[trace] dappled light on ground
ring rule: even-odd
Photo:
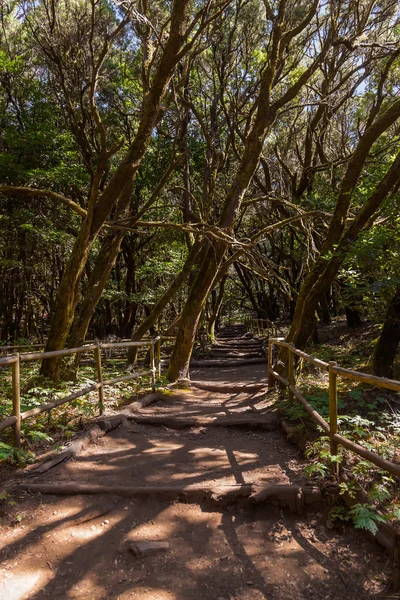
[[[21,521],[3,522],[0,548],[4,558],[1,572],[0,600],[88,599],[104,600],[358,600],[363,591],[370,590],[373,576],[383,581],[387,561],[383,553],[360,532],[344,528],[333,530],[328,528],[323,506],[316,506],[315,511],[297,514],[273,504],[252,506],[236,500],[221,503],[200,498],[198,503],[177,502],[152,493],[142,497],[121,498],[113,494],[65,497],[32,495],[26,492],[17,494],[16,499]],[[289,444],[280,429],[269,430],[225,427],[189,427],[178,431],[162,425],[147,425],[128,421],[88,448],[73,461],[60,464],[41,476],[31,477],[30,481],[57,484],[79,482],[83,484],[134,487],[202,485],[214,489],[220,485],[263,484],[307,484],[303,474],[304,461],[297,448]],[[177,390],[144,409],[141,414],[165,417],[221,414],[225,418],[239,413],[270,417],[271,401],[263,389],[249,393],[223,393],[194,389],[189,393]],[[144,541],[169,542],[169,549],[138,559],[128,545]],[[249,380],[266,381],[259,365],[246,367]],[[236,368],[230,375],[230,382],[245,382],[245,372]],[[199,379],[205,381],[205,373],[198,372]]]

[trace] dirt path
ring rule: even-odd
[[[236,501],[220,503],[205,499],[193,503],[173,501],[152,495],[134,498],[122,498],[112,494],[61,497],[20,492],[15,497],[17,504],[12,513],[20,515],[12,524],[9,516],[4,517],[0,530],[1,538],[0,600],[51,599],[220,600],[295,600],[356,599],[383,588],[388,561],[379,547],[351,528],[336,531],[327,529],[323,506],[300,515],[271,504],[252,505]],[[73,483],[116,486],[161,486],[267,484],[285,484],[308,485],[303,476],[304,461],[295,447],[289,445],[280,429],[267,430],[262,427],[191,427],[180,429],[129,421],[94,444],[75,460],[61,464],[41,476],[30,478],[32,482],[54,484]],[[260,345],[243,336],[241,328],[226,329],[208,360],[221,362],[217,367],[194,367],[190,375],[199,385],[189,390],[177,389],[141,411],[140,417],[231,419],[239,416],[272,424],[275,417],[265,393],[266,371],[263,363],[240,364],[249,352],[253,358],[262,357]],[[169,541],[169,550],[138,559],[128,548],[132,541]],[[233,366],[225,367],[227,354]]]

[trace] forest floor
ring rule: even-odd
[[[319,505],[300,514],[272,504],[249,505],[247,501],[219,504],[204,498],[194,502],[180,502],[155,495],[137,498],[125,498],[115,495],[77,495],[65,497],[28,492],[17,486],[3,502],[5,507],[0,526],[2,562],[0,568],[0,600],[62,599],[213,600],[348,600],[371,597],[384,590],[390,575],[390,562],[383,550],[359,531],[346,524],[332,530],[327,521],[328,507]],[[58,484],[71,483],[116,486],[179,486],[193,484],[216,486],[247,483],[308,485],[302,471],[306,463],[297,447],[290,444],[280,429],[216,427],[199,426],[176,430],[161,424],[147,424],[126,420],[121,426],[91,445],[75,459],[58,465],[43,475],[29,476],[29,483]],[[156,403],[141,410],[140,416],[177,419],[188,416],[227,419],[240,416],[271,422],[275,416],[274,399],[266,393],[266,363],[234,364],[248,353],[259,354],[260,347],[244,338],[237,340],[222,337],[209,358],[220,365],[216,367],[197,366],[191,370],[191,379],[202,383],[187,389],[177,388],[161,395]],[[131,543],[141,541],[168,541],[169,548],[151,556],[137,558],[129,548]],[[226,356],[230,356],[231,367],[226,367]]]

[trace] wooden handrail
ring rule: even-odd
[[[339,444],[361,457],[400,478],[400,465],[390,461],[337,433],[337,422],[338,416],[336,378],[339,376],[400,392],[400,381],[383,378],[339,367],[336,362],[327,363],[296,348],[292,344],[277,338],[269,338],[268,343],[268,387],[271,388],[276,380],[289,389],[290,397],[295,397],[315,421],[319,425],[330,435],[330,447],[332,455],[336,455]],[[329,372],[329,404],[330,424],[307,402],[302,394],[298,391],[293,383],[287,380],[273,369],[273,345],[284,347],[288,351],[289,378],[293,379],[292,369],[290,365],[293,354],[318,367]]]
[[[98,404],[100,415],[104,410],[104,386],[109,386],[116,383],[140,378],[147,375],[151,376],[152,386],[155,390],[156,376],[161,376],[161,341],[175,339],[175,336],[158,336],[140,341],[100,342],[85,345],[80,347],[46,352],[32,352],[0,357],[0,367],[12,366],[12,384],[13,414],[0,423],[0,432],[12,426],[14,430],[14,447],[20,447],[20,427],[23,420],[51,410],[66,403],[70,402],[94,390],[98,390],[99,396]],[[20,386],[19,371],[21,363],[51,358],[68,356],[94,351],[98,381],[83,389],[33,409],[20,413]],[[130,347],[142,347],[150,349],[150,369],[106,380],[103,379],[103,374],[101,354],[101,349],[126,348]]]

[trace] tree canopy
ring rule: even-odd
[[[45,340],[48,351],[81,344],[86,337],[113,335],[139,339],[150,330],[178,331],[168,373],[170,380],[187,375],[196,332],[203,327],[212,338],[219,317],[247,315],[289,323],[288,340],[303,349],[319,320],[328,320],[343,307],[382,325],[398,291],[399,125],[400,26],[398,1],[200,0],[149,1],[145,0],[6,0],[0,6],[0,225],[3,243],[0,250],[0,269],[2,280],[0,334],[3,342],[25,338]],[[41,373],[56,380],[60,375],[59,360],[44,360]]]

